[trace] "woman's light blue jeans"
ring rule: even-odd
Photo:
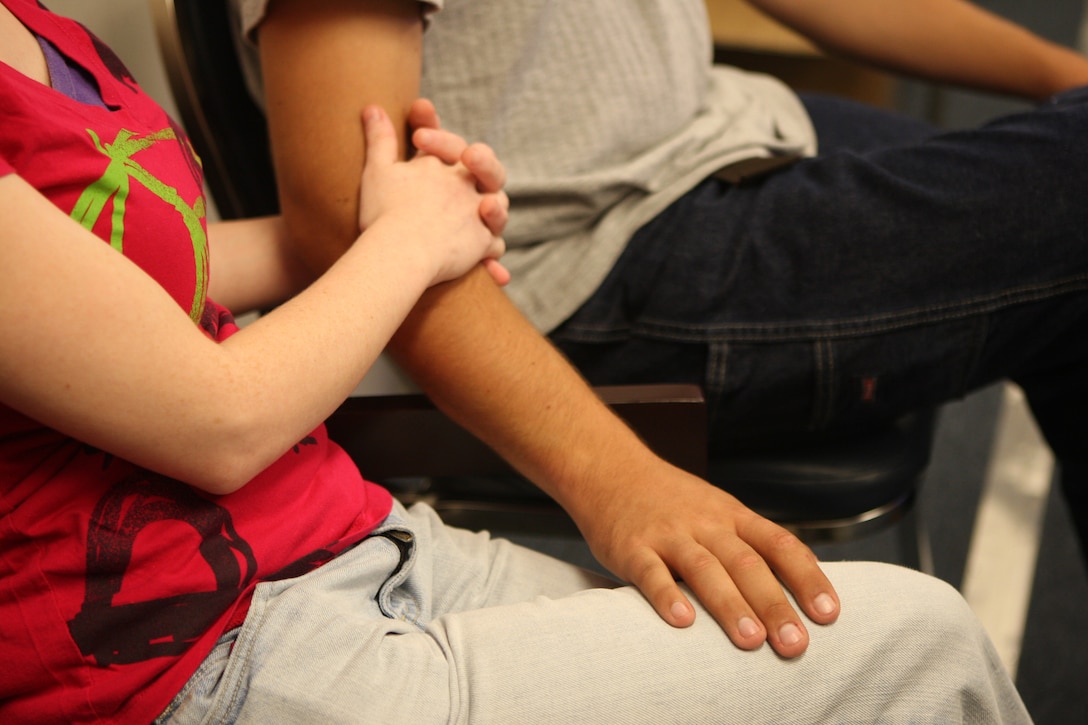
[[[696,625],[682,630],[665,625],[638,592],[506,541],[444,526],[427,506],[399,507],[373,537],[301,578],[259,585],[244,626],[227,634],[161,719],[160,723],[281,723],[526,724],[539,723],[737,723],[743,725],[795,723],[1024,723],[1030,720],[980,626],[956,591],[939,581],[908,570],[880,564],[830,564],[825,568],[845,603],[840,621],[829,627],[810,625],[811,646],[804,656],[786,662],[766,647],[747,653],[734,647],[706,611],[698,608]]]

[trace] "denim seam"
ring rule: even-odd
[[[833,346],[825,340],[815,342],[813,351],[817,380],[817,398],[814,402],[812,425],[813,429],[820,429],[831,419],[832,403],[834,396],[835,364]]]
[[[155,725],[168,723],[172,720],[181,705],[188,697],[191,692],[200,685],[210,671],[220,670],[220,678],[224,675],[232,653],[232,648],[240,632],[241,627],[235,627],[223,633],[217,641],[215,645],[171,702],[154,721]],[[223,646],[229,642],[231,649],[225,656],[221,654]]]
[[[991,324],[991,318],[989,314],[977,316],[977,322],[974,327],[970,349],[971,353],[969,358],[963,366],[963,376],[958,385],[958,392],[961,397],[967,394],[972,380],[982,361],[986,340]]]
[[[223,682],[221,686],[225,688],[222,695],[216,697],[209,712],[217,711],[216,704],[226,698],[227,708],[218,711],[222,714],[227,714],[234,720],[236,709],[244,698],[242,694],[243,670],[249,661],[261,630],[265,627],[266,619],[264,615],[265,607],[265,597],[258,597],[259,588],[254,593],[246,618],[246,622],[235,641],[231,656],[223,673]],[[256,626],[246,629],[252,617]],[[233,671],[231,666],[237,663]]]
[[[711,341],[750,342],[771,342],[850,338],[991,314],[1008,307],[1040,301],[1088,289],[1088,273],[1045,285],[1018,288],[994,295],[975,298],[946,305],[934,305],[901,312],[828,321],[815,321],[807,323],[717,323],[697,324],[646,318],[633,325],[614,326],[602,325],[570,325],[555,337],[570,342],[609,342],[620,341],[630,336],[678,342],[703,343]]]
[[[709,344],[709,351],[706,378],[708,390],[706,391],[710,408],[708,412],[709,419],[714,419],[717,411],[717,407],[724,390],[729,367],[729,344],[724,342]]]

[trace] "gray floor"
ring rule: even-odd
[[[1088,723],[1088,626],[1088,580],[1064,505],[1052,491],[1048,504],[1041,542],[1040,561],[1036,573],[1019,666],[1017,685],[1028,708],[1039,725],[1067,725]]]

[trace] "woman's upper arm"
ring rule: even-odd
[[[408,107],[419,94],[423,26],[419,4],[413,0],[276,0],[257,31],[268,119],[283,215],[299,254],[314,271],[322,271],[336,259],[358,235],[358,207],[360,176],[364,155],[360,121],[362,109],[371,103],[384,107],[398,126],[403,128]]]
[[[200,371],[184,362],[215,348],[164,289],[128,259],[65,215],[21,178],[13,174],[0,178],[0,213],[6,221],[0,234],[0,264],[10,272],[0,290],[0,400],[13,408],[73,437],[139,462],[160,460],[147,455],[153,448],[168,454],[178,427],[177,419],[164,421],[164,410],[175,414],[199,407]]]
[[[141,466],[216,493],[226,493],[244,484],[321,421],[323,415],[295,397],[288,386],[277,380],[270,350],[282,350],[283,343],[234,345],[234,337],[221,344],[211,339],[155,279],[104,241],[78,224],[19,176],[12,174],[0,178],[0,266],[10,271],[0,290],[0,402],[48,427]]]

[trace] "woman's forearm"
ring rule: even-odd
[[[280,216],[214,223],[208,227],[211,267],[209,285],[209,297],[237,314],[267,309],[284,301],[297,293],[313,280],[313,276],[297,256],[292,245],[287,238],[287,230]]]

